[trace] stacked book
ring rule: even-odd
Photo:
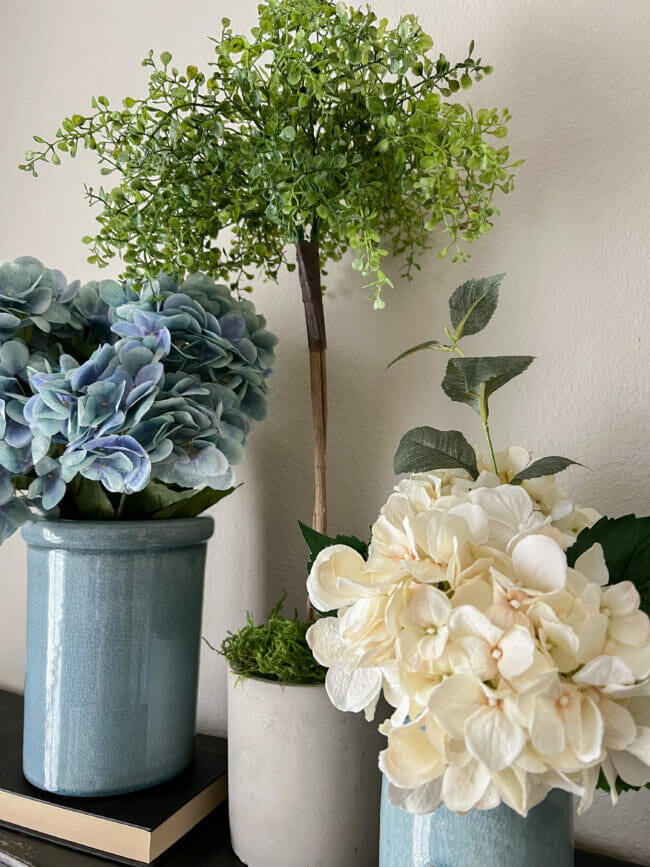
[[[226,798],[226,743],[224,739],[198,735],[193,765],[175,779],[152,788],[124,795],[101,798],[79,798],[59,796],[44,792],[31,785],[22,775],[22,697],[0,690],[0,826],[124,863],[149,865],[158,859],[217,807]],[[0,853],[0,863],[24,863],[19,860],[4,861]]]

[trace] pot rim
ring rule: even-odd
[[[58,520],[29,521],[22,526],[21,533],[30,548],[102,551],[120,553],[130,550],[173,549],[192,546],[206,542],[214,532],[214,519],[208,515],[189,518],[133,521],[96,521],[64,519]]]
[[[326,684],[322,683],[315,684],[297,683],[286,681],[276,681],[256,675],[248,675],[241,678],[241,684],[246,683],[246,681],[251,681],[272,687],[293,688],[311,689],[315,688],[324,689]],[[238,678],[240,675],[229,666],[228,671],[229,675]]]

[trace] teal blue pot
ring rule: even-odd
[[[211,517],[162,521],[124,522],[49,521],[26,524],[22,532],[28,546],[27,640],[23,766],[25,777],[36,787],[62,795],[101,796],[137,790],[163,782],[181,772],[192,760],[195,725],[206,543],[214,530]]]
[[[561,790],[554,790],[524,818],[503,804],[489,811],[473,811],[461,817],[443,807],[428,815],[415,816],[391,805],[387,798],[387,782],[384,777],[381,803],[379,867],[485,867],[573,867],[573,808],[571,795]]]

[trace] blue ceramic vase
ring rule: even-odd
[[[524,818],[503,804],[489,811],[473,811],[461,817],[443,807],[428,815],[415,816],[391,805],[387,798],[387,782],[384,777],[381,806],[379,867],[574,867],[572,795],[560,790],[554,790]]]
[[[192,760],[195,725],[206,543],[214,528],[211,517],[135,522],[44,521],[25,525],[22,532],[28,546],[27,654],[26,663],[23,769],[27,779],[39,788],[62,795],[101,796],[137,790],[163,782],[181,772]]]

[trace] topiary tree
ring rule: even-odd
[[[151,51],[142,65],[151,69],[147,95],[123,100],[122,108],[112,108],[104,95],[92,100],[93,112],[66,117],[52,142],[35,137],[42,150],[28,152],[22,168],[35,174],[39,161],[59,163],[61,152],[74,157],[80,146],[96,151],[102,173],[119,179],[114,188],[86,188],[89,201],[100,206],[98,234],[83,239],[92,247],[89,261],[103,266],[118,253],[125,263],[125,275],[135,279],[200,270],[229,281],[233,288],[246,291],[258,272],[275,280],[281,267],[295,268],[290,252],[294,249],[305,312],[309,352],[314,435],[315,499],[313,525],[320,533],[326,532],[326,443],[327,421],[326,337],[321,278],[328,262],[354,250],[353,268],[365,275],[375,309],[383,307],[382,288],[392,285],[382,266],[389,253],[402,257],[404,277],[410,278],[423,251],[436,246],[442,258],[451,250],[454,261],[468,258],[461,245],[488,231],[498,210],[492,205],[495,191],[509,192],[514,184],[508,148],[500,145],[510,116],[507,110],[485,109],[475,111],[453,100],[454,95],[493,70],[474,57],[472,41],[467,58],[456,64],[430,53],[433,43],[413,15],[403,15],[394,28],[373,13],[324,0],[267,0],[259,5],[259,21],[248,36],[236,35],[225,17],[216,43],[214,70],[205,75],[193,65],[179,71],[166,51],[158,62]]]

